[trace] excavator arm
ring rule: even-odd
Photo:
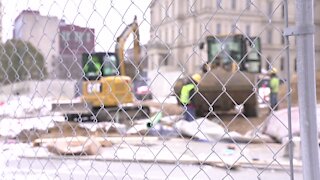
[[[125,28],[125,29],[117,39],[117,43],[115,47],[115,52],[117,57],[119,61],[120,67],[120,74],[122,75],[126,75],[126,70],[124,56],[124,49],[125,43],[127,40],[127,39],[131,33],[135,36],[133,38],[134,42],[134,65],[137,67],[139,67],[140,57],[140,46],[139,41],[140,43],[139,31],[139,27],[137,22],[137,18],[135,15],[134,20],[134,21]]]

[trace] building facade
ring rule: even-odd
[[[199,49],[199,44],[204,41],[208,35],[224,35],[237,33],[246,34],[249,36],[260,36],[262,45],[262,61],[261,68],[267,70],[272,66],[278,69],[279,73],[283,75],[286,71],[285,58],[286,57],[283,32],[285,25],[285,9],[281,0],[258,0],[260,1],[245,0],[241,1],[237,0],[224,1],[218,0],[188,0],[184,1],[172,0],[164,0],[162,1],[153,1],[151,8],[151,36],[148,46],[149,64],[148,68],[151,70],[161,66],[174,66],[180,71],[188,74],[196,72],[207,59],[206,52]],[[295,38],[290,36],[290,51],[291,71],[296,70]],[[289,26],[294,26],[295,14],[295,4],[290,2],[288,10],[289,11],[288,22]],[[319,60],[319,41],[320,35],[318,30],[316,33],[316,53],[317,63]],[[315,24],[319,27],[319,16],[315,15]],[[320,13],[318,4],[319,0],[316,3],[315,13]]]
[[[58,67],[57,72],[57,78],[62,79],[70,79],[81,80],[83,76],[82,65],[82,53],[90,53],[94,52],[95,42],[95,32],[93,28],[82,27],[74,25],[66,24],[62,21],[59,27],[59,55],[60,53],[59,60],[57,65]]]
[[[14,23],[13,38],[28,41],[36,47],[43,55],[46,62],[46,66],[49,78],[56,78],[57,75],[55,71],[57,67],[57,63],[56,62],[59,56],[59,38],[58,33],[59,29],[58,29],[60,21],[57,17],[53,17],[45,16],[40,15],[39,11],[24,10],[17,16]]]
[[[56,79],[66,79],[81,80],[82,76],[82,54],[94,52],[95,40],[94,29],[90,28],[67,24],[62,20],[58,19],[57,17],[45,16],[40,15],[39,11],[23,10],[15,20],[14,27],[13,38],[31,42],[43,55],[46,61],[46,66],[49,78]]]

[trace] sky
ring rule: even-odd
[[[146,44],[150,37],[150,13],[149,8],[151,0],[2,0],[2,9],[3,13],[2,26],[3,27],[2,34],[2,42],[12,38],[12,34],[14,21],[21,11],[29,9],[39,11],[42,16],[55,16],[66,21],[66,23],[86,27],[94,28],[96,37],[96,51],[103,50],[114,49],[114,41],[121,33],[125,29],[126,25],[132,23],[135,15],[137,15],[139,27],[141,44]],[[130,46],[132,41],[128,39],[126,47]]]

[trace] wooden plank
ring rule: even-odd
[[[71,141],[66,142],[60,141],[54,142],[47,144],[47,148],[49,152],[59,155],[97,155],[101,146],[101,144],[100,143],[93,140],[94,139],[90,139],[84,140],[86,141],[76,139],[72,139]]]
[[[92,139],[98,142],[105,147],[109,147],[113,145],[114,144],[118,144],[124,142],[131,144],[144,143],[154,143],[158,141],[159,139],[159,137],[146,136],[146,137],[135,136],[119,137],[102,137],[88,136],[90,137],[82,136],[75,136],[73,137],[64,137],[44,138],[40,138],[33,141],[33,146],[41,146],[42,144],[46,144],[56,142],[67,142],[72,140],[73,139],[77,139],[81,141],[85,141],[89,139]]]

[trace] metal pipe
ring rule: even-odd
[[[287,108],[288,114],[287,112],[288,118],[288,137],[289,141],[288,146],[289,152],[290,172],[290,180],[294,180],[294,175],[293,156],[293,150],[292,131],[291,112],[291,92],[290,94],[291,88],[291,77],[290,58],[290,46],[289,37],[287,36],[284,37],[286,49],[286,53],[287,79],[287,91],[288,95],[287,100]],[[287,0],[284,0],[284,9],[285,27],[287,28],[289,24],[288,21],[289,21],[288,14],[288,4]]]
[[[162,116],[162,112],[158,112],[158,113],[151,117],[149,122],[147,122],[147,128],[150,128],[154,127],[155,124],[159,123],[160,119],[161,121]]]
[[[297,35],[296,39],[297,49],[297,60],[298,82],[299,111],[301,138],[301,151],[303,167],[303,175],[304,179],[312,180],[316,180],[320,178],[319,167],[319,157],[318,132],[317,128],[316,105],[316,97],[315,66],[315,55],[314,32],[310,31],[314,26],[314,16],[313,12],[314,4],[313,0],[296,0],[296,25]]]

